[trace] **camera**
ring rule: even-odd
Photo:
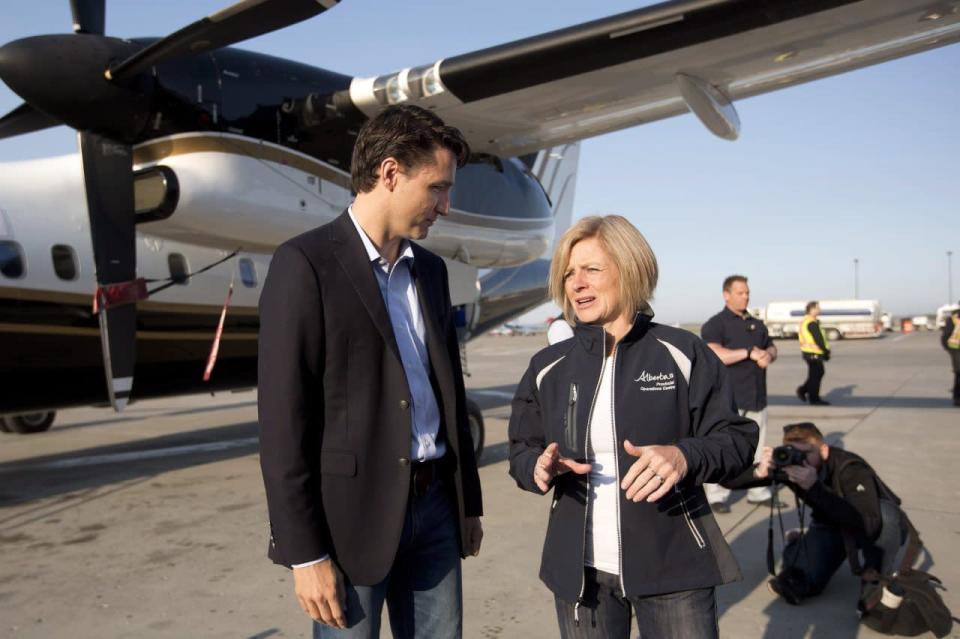
[[[798,466],[802,466],[806,458],[806,453],[798,449],[790,444],[775,447],[772,452],[772,463],[774,468],[781,469],[785,467],[794,465]]]

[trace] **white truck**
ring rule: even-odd
[[[821,311],[819,319],[820,325],[829,340],[835,340],[851,337],[876,337],[881,336],[884,328],[881,319],[882,311],[878,300],[819,300]],[[783,302],[771,302],[766,306],[765,323],[771,336],[775,338],[796,338],[805,313],[806,301],[785,301]]]
[[[948,304],[937,308],[936,315],[935,325],[937,329],[943,329],[946,322],[946,318],[957,310],[960,310],[960,305],[954,304]]]

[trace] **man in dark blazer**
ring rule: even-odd
[[[356,198],[350,208],[334,221],[282,244],[274,255],[260,300],[259,393],[261,459],[271,526],[269,556],[277,563],[292,567],[300,607],[315,620],[314,637],[378,637],[383,601],[387,602],[394,637],[460,637],[462,633],[461,558],[478,553],[482,534],[480,485],[466,414],[465,395],[445,265],[441,259],[410,241],[425,238],[434,220],[447,213],[456,169],[464,164],[470,151],[460,132],[423,108],[390,107],[362,127],[354,150],[351,171]]]

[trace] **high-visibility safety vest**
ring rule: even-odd
[[[960,350],[960,314],[954,316],[953,321],[954,324],[951,336],[948,338],[947,343],[948,348]]]
[[[824,352],[817,344],[810,329],[810,324],[816,320],[812,317],[808,315],[803,318],[798,334],[801,351],[805,353],[823,355]],[[824,344],[829,350],[829,344],[825,334],[818,324],[818,328]]]

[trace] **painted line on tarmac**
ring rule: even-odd
[[[891,341],[893,342],[897,342],[907,338],[911,337],[916,334],[914,333],[906,333],[893,338]]]
[[[499,399],[513,400],[514,396],[514,393],[505,391],[489,390],[472,390],[468,389],[466,394],[471,395],[469,394],[492,397]]]
[[[158,458],[202,452],[213,452],[255,445],[258,441],[258,437],[249,437],[240,439],[183,446],[90,456],[36,463],[19,464],[14,468],[0,472],[0,474],[7,472],[21,471],[25,468],[38,469],[59,469],[98,465]]]

